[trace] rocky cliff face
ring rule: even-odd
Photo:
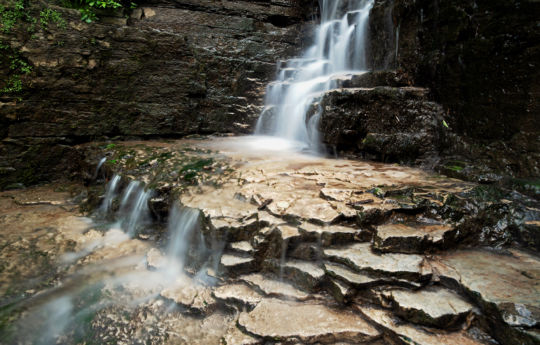
[[[447,143],[444,156],[454,156],[472,162],[482,169],[496,171],[503,174],[523,177],[540,175],[539,158],[540,136],[539,67],[540,55],[538,15],[540,11],[540,2],[531,0],[523,1],[440,1],[385,0],[377,2],[372,12],[371,31],[371,47],[372,67],[376,69],[395,69],[406,75],[412,84],[430,88],[432,99],[442,104],[445,109],[445,121],[449,125]]]
[[[310,1],[297,0],[245,1],[173,0],[167,1],[147,1],[129,16],[105,17],[100,23],[83,24],[77,11],[53,7],[67,23],[65,30],[50,24],[47,29],[39,28],[32,36],[22,26],[13,34],[0,37],[33,66],[33,73],[25,77],[25,88],[19,99],[5,95],[0,97],[0,121],[2,125],[0,149],[0,188],[15,182],[31,183],[63,173],[67,163],[73,160],[71,145],[100,138],[151,137],[155,136],[168,137],[199,133],[248,132],[258,114],[266,84],[274,77],[276,60],[296,55],[302,47],[304,34],[310,32],[308,23],[315,8]],[[35,4],[33,10],[38,15],[40,5]],[[8,69],[1,72],[7,77]]]
[[[274,77],[276,61],[299,55],[310,40],[318,1],[306,0],[231,1],[192,0],[148,0],[127,17],[122,14],[91,24],[82,23],[76,11],[56,8],[67,22],[66,30],[52,25],[38,29],[33,36],[21,27],[15,34],[0,36],[35,69],[25,80],[26,89],[16,97],[0,96],[0,189],[14,182],[32,183],[66,173],[65,167],[77,159],[73,144],[100,139],[170,137],[220,132],[249,133],[259,113],[265,86]],[[321,125],[325,143],[338,149],[353,150],[369,158],[436,167],[445,174],[480,181],[495,181],[501,176],[540,177],[539,70],[537,64],[540,60],[538,15],[540,3],[532,0],[482,1],[377,0],[371,14],[369,54],[371,67],[376,71],[359,81],[343,82],[342,88],[364,88],[391,87],[396,95],[403,93],[398,88],[415,86],[422,89],[422,100],[380,96],[380,89],[336,92],[320,102],[325,105]],[[0,73],[6,79],[10,68],[3,68]]]

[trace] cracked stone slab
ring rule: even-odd
[[[417,288],[422,285],[408,280],[391,277],[381,277],[371,276],[368,274],[360,272],[356,272],[342,265],[329,262],[324,264],[324,268],[328,275],[344,282],[358,289],[363,289],[380,285],[395,285],[413,288]]]
[[[252,289],[246,285],[241,283],[237,283],[235,284],[230,284],[221,286],[217,288],[213,291],[213,296],[217,299],[223,301],[228,304],[234,304],[245,305],[253,307],[262,300],[262,296]]]
[[[383,252],[402,253],[422,253],[426,250],[435,248],[443,243],[444,235],[448,232],[453,231],[453,227],[446,225],[420,225],[412,226],[401,224],[385,224],[377,227],[373,245],[374,248]]]
[[[295,285],[305,289],[310,290],[321,284],[325,275],[325,271],[317,265],[308,261],[290,259],[281,264],[278,260],[272,260],[271,263],[275,271],[282,273],[287,280],[294,282]]]
[[[249,255],[253,254],[255,251],[252,245],[247,241],[240,241],[236,242],[232,242],[228,243],[229,249],[232,251],[234,251],[242,254]]]
[[[206,314],[212,311],[216,305],[216,301],[212,296],[210,288],[202,285],[196,284],[189,278],[183,277],[176,280],[176,281],[172,286],[168,287],[161,291],[161,296],[167,299],[171,300],[177,304],[197,313]]]
[[[213,233],[221,238],[225,238],[230,241],[239,241],[246,240],[258,229],[259,225],[257,219],[253,218],[245,220],[239,220],[232,218],[210,218],[209,223],[211,227]]]
[[[310,297],[309,294],[299,290],[292,285],[284,282],[279,281],[266,277],[261,274],[255,273],[256,274],[245,275],[240,277],[239,279],[245,282],[249,285],[262,292],[267,296],[276,297],[282,297],[287,299],[306,300]]]
[[[249,203],[238,200],[234,197],[234,193],[231,191],[224,190],[217,194],[214,189],[209,189],[205,193],[195,194],[186,194],[181,197],[180,201],[182,205],[201,210],[206,218],[226,218],[239,220],[253,218],[257,213],[257,208]]]
[[[540,325],[540,283],[540,259],[524,252],[513,249],[506,252],[500,252],[479,249],[475,250],[463,250],[434,257],[431,263],[435,274],[444,282],[460,285],[468,291],[482,307],[486,312],[498,312],[509,326],[534,327]]]
[[[441,328],[450,328],[455,327],[465,320],[466,316],[473,311],[474,306],[454,292],[443,288],[433,288],[416,291],[404,290],[397,290],[385,291],[382,293],[384,297],[392,302],[396,314],[411,322]]]
[[[355,236],[361,232],[361,230],[353,228],[336,225],[321,225],[305,222],[298,227],[300,232],[307,241],[312,240],[320,241],[323,246],[327,246],[331,245],[349,243],[355,241]]]
[[[225,253],[221,256],[220,263],[220,267],[230,273],[235,274],[239,274],[248,272],[254,269],[255,263],[254,258],[250,257],[246,257],[238,255]]]
[[[339,280],[335,279],[328,279],[328,287],[330,292],[336,301],[340,303],[344,303],[348,302],[350,298],[354,295],[354,290],[347,284]]]
[[[358,287],[365,287],[370,286],[380,279],[371,277],[365,274],[355,272],[341,265],[330,263],[324,263],[325,271],[331,276],[337,278],[353,286]]]
[[[250,313],[244,312],[239,316],[238,324],[250,333],[265,338],[269,338],[275,341],[291,341],[296,340],[306,344],[320,343],[333,344],[339,341],[353,341],[357,343],[373,341],[380,336],[379,332],[358,315],[350,312],[339,310],[334,310],[320,304],[289,302],[273,299],[264,299]]]
[[[258,345],[263,344],[261,340],[254,337],[243,332],[235,326],[232,326],[226,333],[223,337],[220,344],[229,345]]]
[[[370,243],[356,243],[351,245],[334,248],[324,249],[323,251],[325,256],[334,261],[340,262],[359,272],[368,272],[381,275],[407,279],[412,280],[418,280],[431,274],[429,270],[424,264],[424,259],[421,255],[391,254],[377,254],[372,252]]]
[[[405,323],[393,316],[391,312],[385,310],[361,306],[355,306],[359,311],[370,320],[395,334],[407,344],[424,345],[483,345],[483,343],[472,338],[462,331],[454,332],[443,332],[439,330],[424,328]]]
[[[295,239],[300,238],[301,235],[297,227],[296,227],[289,225],[280,225],[275,228],[279,231],[279,233],[282,240],[283,241],[288,241],[292,239]]]
[[[340,215],[337,211],[336,212],[327,201],[319,198],[301,198],[303,199],[298,199],[284,211],[280,215],[316,222],[322,224],[328,224],[336,220]]]

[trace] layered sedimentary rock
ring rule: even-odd
[[[455,133],[459,138],[448,138],[444,153],[446,166],[458,167],[454,169],[443,168],[445,173],[466,177],[476,172],[496,171],[501,174],[527,177],[539,175],[539,131],[538,120],[540,116],[539,89],[539,70],[536,62],[540,60],[539,40],[540,30],[537,21],[540,5],[537,1],[505,1],[475,2],[456,0],[449,1],[409,0],[382,0],[376,2],[371,14],[369,54],[372,68],[376,70],[399,70],[412,85],[430,88],[432,100],[439,102],[445,109],[444,119],[448,125],[447,132]],[[456,159],[467,163],[455,163]]]
[[[275,72],[276,60],[296,55],[301,47],[314,6],[311,1],[220,1],[181,1],[150,1],[142,4],[128,17],[107,17],[98,22],[88,24],[81,21],[78,11],[49,6],[60,13],[66,24],[65,30],[51,23],[43,30],[39,25],[33,36],[25,31],[30,24],[25,24],[10,34],[2,33],[1,40],[20,52],[22,57],[33,67],[32,73],[24,78],[22,95],[0,95],[0,140],[0,186],[4,187],[12,182],[33,183],[45,178],[57,176],[74,160],[70,147],[75,143],[106,137],[112,138],[162,136],[179,136],[197,133],[232,132],[249,132],[259,112],[265,87]],[[39,17],[40,4],[33,4],[31,12]],[[1,72],[7,81],[9,69]]]

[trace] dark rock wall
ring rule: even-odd
[[[67,22],[67,29],[58,29],[54,24],[31,35],[22,27],[13,34],[0,34],[0,39],[6,42],[34,67],[32,73],[24,77],[25,91],[16,97],[0,96],[0,189],[14,182],[32,183],[66,174],[65,165],[76,161],[71,147],[78,143],[107,138],[168,137],[220,132],[249,133],[259,113],[265,86],[274,77],[276,60],[298,55],[309,44],[317,8],[316,0],[217,1],[209,0],[148,0],[127,17],[106,17],[99,23],[81,23],[78,11],[56,8]],[[467,172],[468,166],[480,167],[481,172],[494,172],[517,177],[540,177],[540,36],[540,2],[533,0],[377,0],[371,15],[369,48],[372,68],[379,70],[395,70],[408,85],[428,88],[428,99],[442,104],[445,123],[449,125],[439,138],[443,166],[460,162],[457,168]],[[10,71],[3,63],[0,76],[5,81]],[[44,2],[33,2],[35,16]]]
[[[397,69],[406,74],[414,85],[431,88],[431,98],[442,104],[446,112],[445,120],[457,137],[450,141],[445,154],[461,156],[471,160],[480,161],[501,173],[516,176],[540,176],[540,65],[540,2],[533,0],[454,0],[450,1],[432,0],[382,0],[377,2],[372,12],[371,27],[371,47],[372,66],[377,69]]]
[[[33,73],[24,78],[25,91],[16,97],[0,96],[0,188],[14,182],[30,183],[56,176],[63,171],[70,146],[76,143],[106,138],[181,136],[196,133],[249,132],[259,113],[266,84],[274,78],[276,60],[297,55],[302,48],[304,34],[311,32],[309,23],[316,8],[312,0],[224,1],[196,0],[171,0],[167,1],[148,1],[130,14],[128,19],[123,13],[116,17],[104,17],[100,23],[82,23],[78,12],[54,7],[68,23],[65,30],[50,24],[48,30],[38,29],[33,37],[21,26],[14,34],[1,36],[33,66]],[[33,10],[36,16],[40,6],[37,2]],[[3,70],[3,79],[8,70]]]

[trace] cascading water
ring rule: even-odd
[[[99,162],[96,168],[95,172],[93,176],[93,180],[96,180],[98,178],[100,170],[104,163],[106,162],[107,158],[105,157],[103,157]]]
[[[257,123],[256,134],[280,137],[293,142],[302,149],[308,149],[312,151],[321,151],[318,129],[318,119],[321,113],[319,108],[308,119],[308,114],[315,98],[324,92],[337,87],[337,79],[340,75],[365,72],[367,68],[366,54],[367,28],[369,16],[374,0],[319,0],[321,12],[321,24],[317,29],[314,45],[307,50],[303,57],[284,61],[278,63],[278,78],[267,87],[265,106]]]
[[[120,206],[119,215],[121,217],[120,226],[129,236],[133,236],[137,233],[137,228],[145,225],[150,217],[150,211],[148,207],[148,201],[153,193],[149,190],[145,190],[144,186],[139,181],[131,181],[123,194]]]
[[[181,271],[186,263],[186,259],[188,255],[188,251],[191,242],[190,240],[193,233],[198,228],[199,211],[194,209],[186,208],[181,209],[176,205],[171,208],[168,224],[168,231],[170,236],[167,248],[167,254],[169,269],[170,273],[176,274]]]
[[[100,208],[100,213],[105,216],[107,215],[111,208],[112,204],[113,201],[117,194],[117,190],[121,179],[119,175],[114,175],[110,182],[108,183],[105,196]]]

